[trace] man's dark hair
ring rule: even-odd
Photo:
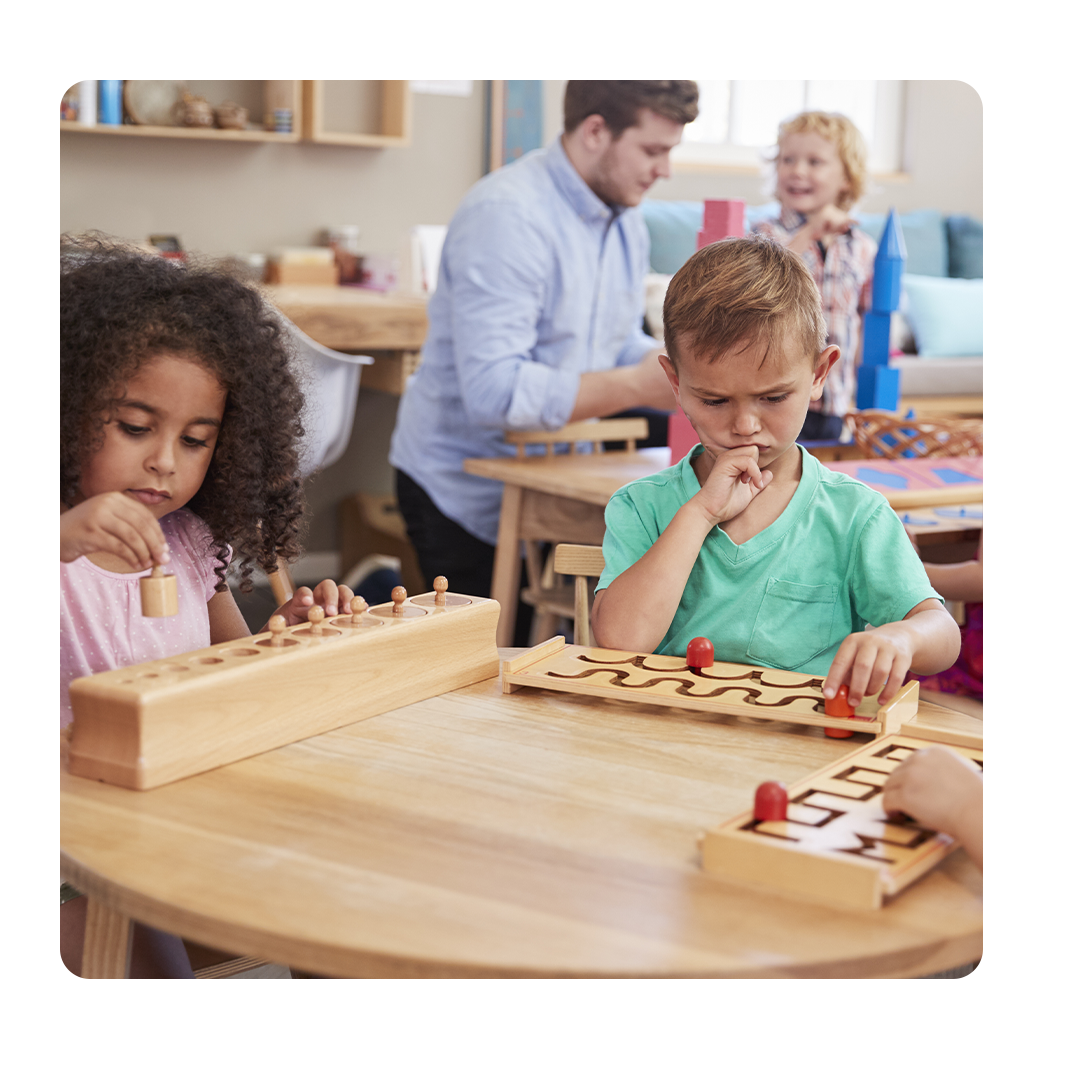
[[[572,132],[588,116],[599,113],[616,140],[626,129],[639,123],[641,109],[647,108],[677,123],[688,124],[698,116],[698,90],[696,82],[687,80],[634,81],[630,80],[584,81],[571,80],[567,82],[564,99],[564,132]]]

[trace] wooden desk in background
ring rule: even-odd
[[[523,539],[601,545],[604,534],[603,508],[616,490],[628,482],[656,472],[670,465],[670,450],[662,447],[630,452],[618,451],[596,454],[467,459],[464,464],[465,472],[502,481],[504,488],[491,594],[502,606],[498,636],[500,647],[511,645],[520,585],[520,547]],[[877,458],[869,460],[825,461],[825,466],[855,477],[880,491],[896,510],[960,503],[982,502],[982,458],[942,458],[895,461]]]
[[[348,286],[290,285],[264,285],[263,292],[290,320],[312,339],[328,348],[347,353],[373,355],[376,363],[363,374],[362,386],[401,395],[408,375],[415,369],[427,331],[426,298],[403,293],[384,293]]]
[[[131,791],[61,772],[61,871],[90,901],[85,971],[109,978],[123,974],[129,919],[139,920],[213,948],[244,953],[318,974],[342,977],[914,977],[972,962],[982,951],[982,876],[961,850],[877,911],[842,909],[719,880],[701,871],[696,836],[752,805],[755,787],[766,778],[791,783],[850,752],[856,739],[838,742],[800,725],[739,719],[528,689],[504,696],[498,680],[490,680],[152,790]],[[918,720],[981,734],[979,721],[922,703]]]
[[[523,539],[596,545],[602,544],[604,533],[604,508],[616,490],[633,480],[652,474],[670,465],[670,449],[663,447],[632,451],[613,451],[597,454],[532,455],[523,459],[509,457],[468,459],[463,464],[464,472],[501,481],[504,485],[491,592],[502,608],[498,631],[498,646],[504,647],[512,644],[520,586],[520,549]]]

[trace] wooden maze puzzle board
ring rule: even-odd
[[[861,701],[856,717],[841,718],[825,715],[821,677],[769,669],[749,664],[714,663],[697,674],[688,668],[685,657],[636,654],[632,652],[565,644],[563,637],[555,637],[503,665],[503,691],[508,694],[524,686],[731,715],[737,715],[878,734],[899,729],[900,725],[914,716],[918,706],[918,683],[912,680],[883,709],[875,696]]]
[[[276,645],[268,632],[184,654],[73,680],[70,685],[73,717],[68,767],[73,774],[144,790],[279,747],[418,701],[497,676],[499,663],[495,637],[500,605],[493,600],[446,592],[439,604],[433,591],[410,599],[395,616],[393,603],[375,606],[358,615],[345,615],[290,627]]]
[[[794,892],[818,900],[874,908],[928,871],[957,846],[952,837],[923,828],[909,819],[893,822],[882,811],[881,788],[890,773],[913,753],[934,743],[902,733],[876,739],[790,788],[785,821],[756,821],[751,810],[703,834],[699,841],[703,869],[725,878]],[[982,767],[982,747],[950,747]]]

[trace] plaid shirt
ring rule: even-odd
[[[859,350],[862,313],[871,309],[873,269],[877,246],[871,237],[857,228],[852,228],[849,232],[835,237],[827,249],[816,243],[802,255],[819,288],[828,331],[828,343],[840,346],[840,357],[828,376],[821,401],[810,403],[810,409],[841,417],[854,406],[856,379],[856,356]],[[753,231],[771,237],[786,246],[806,220],[805,215],[783,209],[779,217],[762,220],[754,225]]]

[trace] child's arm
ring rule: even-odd
[[[802,254],[814,244],[828,237],[841,234],[847,231],[857,223],[846,211],[841,210],[834,205],[829,205],[816,213],[808,216],[806,221],[792,236],[786,247],[796,254]]]
[[[982,540],[980,537],[975,559],[960,563],[950,564],[936,564],[924,563],[924,568],[934,589],[948,600],[970,603],[981,602],[983,597]]]
[[[959,627],[937,599],[927,599],[916,605],[902,620],[848,635],[840,645],[822,687],[825,698],[833,698],[841,684],[848,684],[848,703],[858,706],[864,695],[880,692],[880,701],[885,702],[896,695],[908,670],[923,674],[930,674],[947,669],[958,657],[961,643]]]
[[[947,748],[935,746],[925,748],[912,755],[893,772],[884,785],[882,795],[883,809],[888,813],[899,811],[906,813],[925,826],[951,835],[963,845],[978,868],[982,870],[982,775],[971,762]]]
[[[772,479],[771,471],[758,469],[756,446],[735,448],[718,455],[705,485],[681,508],[649,550],[595,597],[591,621],[598,646],[651,653],[663,639],[675,615],[688,578],[706,537],[715,526],[736,517]]]
[[[117,556],[127,562],[134,571],[147,569],[155,563],[162,564],[169,560],[168,545],[158,522],[148,508],[121,492],[109,492],[89,498],[69,509],[62,506],[60,517],[60,558],[62,562],[72,562],[82,556],[103,552]]]

